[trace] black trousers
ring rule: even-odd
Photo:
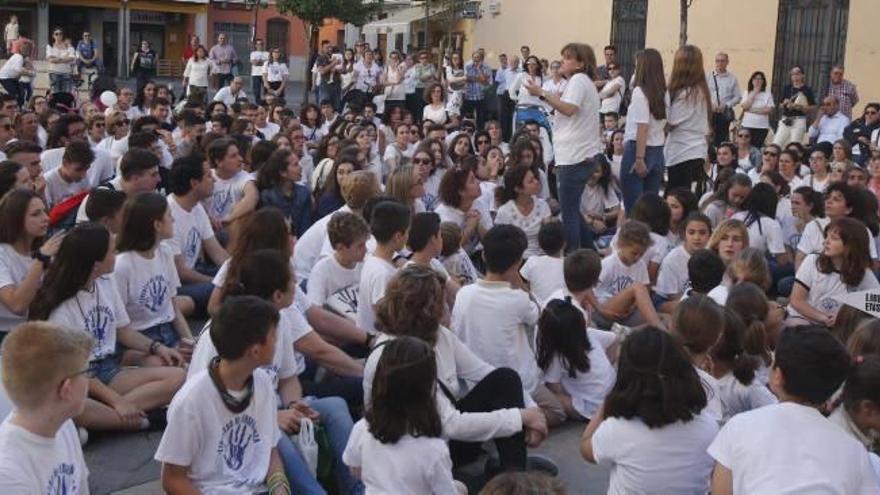
[[[745,128],[750,132],[750,144],[760,150],[763,148],[769,129]]]
[[[462,105],[461,113],[463,118],[469,116],[473,115],[476,122],[476,127],[479,131],[483,129],[486,118],[486,104],[485,100],[472,100],[464,99]]]
[[[511,408],[522,408],[524,405],[522,383],[517,372],[509,368],[498,368],[489,374],[455,405],[462,412],[488,412],[500,409]],[[498,438],[494,440],[499,456],[502,471],[526,471],[527,450],[525,440],[525,433],[522,431],[514,435],[504,438]],[[451,457],[455,466],[465,465],[476,460],[481,451],[481,442],[449,441]]]
[[[507,92],[505,92],[498,97],[499,115],[502,131],[503,141],[509,142],[512,136],[512,123],[515,107],[514,103]]]
[[[714,138],[714,144],[716,147],[722,143],[730,140],[729,135],[729,129],[731,121],[722,113],[717,112],[712,114],[712,119]]]
[[[668,181],[665,191],[669,191],[679,188],[685,188],[690,190],[693,182],[703,183],[703,178],[704,172],[703,168],[704,160],[702,159],[689,160],[667,167]]]

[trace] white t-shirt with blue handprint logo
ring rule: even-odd
[[[839,273],[834,272],[826,274],[820,272],[817,265],[818,255],[810,254],[805,257],[795,275],[796,282],[808,290],[808,304],[826,314],[836,314],[842,303],[835,298],[851,292],[880,288],[880,284],[873,272],[867,269],[858,286],[848,286],[842,281]],[[791,316],[803,316],[790,305],[788,307]]]
[[[127,251],[117,255],[113,276],[131,321],[132,329],[143,331],[159,324],[171,322],[175,317],[172,300],[180,286],[180,282],[174,263],[172,248],[162,242],[155,251],[152,259],[148,259],[133,251]]]
[[[190,269],[194,268],[201,252],[202,242],[215,237],[209,217],[202,203],[197,203],[190,212],[180,206],[172,194],[167,196],[168,204],[174,220],[174,238],[168,241],[173,246],[175,255],[181,254],[185,265]]]
[[[204,200],[203,204],[211,218],[223,219],[229,216],[232,212],[235,204],[243,198],[245,185],[254,179],[249,173],[242,170],[237,173],[230,179],[223,179],[216,175],[216,170],[213,170],[215,183],[212,196]]]
[[[67,420],[56,433],[53,438],[42,437],[10,422],[10,415],[0,426],[0,493],[9,494],[44,494],[89,495],[88,479],[89,473],[83,456],[76,428],[71,420]]]
[[[223,403],[207,371],[203,370],[186,382],[171,402],[168,412],[168,423],[155,456],[156,461],[179,466],[189,466],[188,477],[200,492],[218,495],[236,495],[262,493],[266,491],[265,480],[268,473],[271,450],[280,440],[280,431],[277,425],[275,393],[270,376],[258,368],[253,374],[253,395],[247,409],[237,414],[230,412]]]
[[[103,276],[96,279],[94,287],[80,290],[75,296],[66,300],[50,313],[48,320],[60,326],[86,330],[95,338],[95,345],[90,356],[90,361],[94,361],[115,353],[117,329],[129,325],[130,321],[124,305],[115,284],[110,276]]]

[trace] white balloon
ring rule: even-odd
[[[100,98],[100,102],[107,107],[111,107],[117,103],[117,95],[113,92],[108,90],[101,93]]]

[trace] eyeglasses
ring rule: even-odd
[[[866,112],[865,110],[865,114],[870,115],[875,115],[879,112],[872,110],[867,110]]]
[[[434,162],[429,158],[423,158],[421,159],[413,159],[412,163],[416,165],[430,165]]]
[[[92,125],[95,127],[103,128],[105,127],[105,123],[101,122],[97,122]]]
[[[88,367],[82,370],[76,372],[66,377],[70,379],[82,374],[86,375],[87,378],[94,378],[98,370],[97,366],[93,363],[89,363]]]
[[[770,156],[774,157],[778,156],[778,154],[772,151],[764,151],[763,154],[765,156]]]
[[[480,139],[478,141],[477,139],[477,144],[489,144],[490,140]]]

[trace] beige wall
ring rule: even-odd
[[[524,44],[530,46],[532,54],[551,60],[558,57],[560,49],[568,42],[576,41],[589,43],[596,50],[601,64],[601,48],[610,40],[612,0],[503,0],[498,16],[485,11],[481,19],[469,22],[465,45],[465,51],[469,52],[480,46],[486,50],[489,63],[497,66],[497,54],[503,53],[519,55],[519,47]]]
[[[766,0],[696,0],[689,9],[688,26],[688,43],[696,45],[702,50],[706,71],[714,68],[714,55],[720,51],[725,51],[731,57],[728,69],[737,75],[743,89],[751,72],[761,69],[770,79],[772,75],[778,2]],[[680,18],[679,0],[649,0],[646,46],[658,49],[663,56],[667,75],[670,71],[674,53],[678,47]],[[742,15],[747,12],[747,18]]]
[[[880,78],[880,66],[878,62],[880,54],[880,43],[877,36],[877,21],[880,17],[880,1],[874,0],[851,0],[850,4],[845,57],[845,78],[857,84],[860,101],[853,114],[860,116],[864,105],[869,102],[880,102],[880,88],[876,83]]]

